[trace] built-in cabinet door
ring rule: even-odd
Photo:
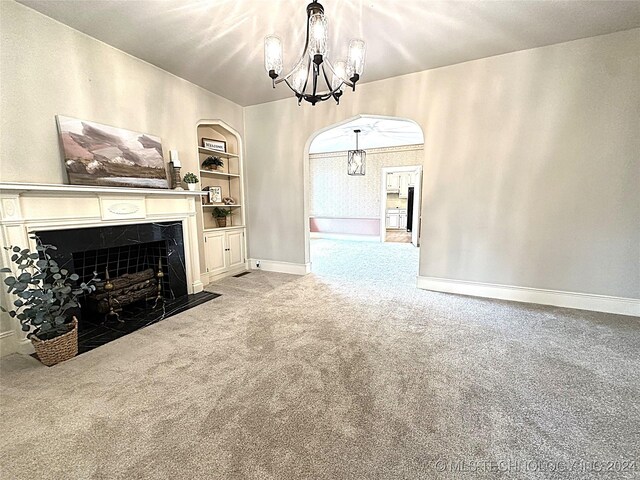
[[[211,273],[215,274],[224,272],[228,267],[226,247],[225,232],[207,232],[205,235],[205,260],[207,273]]]
[[[388,223],[387,228],[392,229],[398,229],[399,227],[399,215],[397,214],[391,214],[387,216],[388,220]]]
[[[387,190],[392,190],[393,188],[393,173],[387,173]]]
[[[227,241],[228,267],[231,269],[245,263],[244,252],[244,234],[242,230],[227,231]]]
[[[407,214],[400,214],[399,217],[399,228],[402,229],[406,229],[407,227]]]
[[[390,191],[397,191],[400,187],[400,175],[397,173],[387,173],[387,190]]]
[[[403,172],[399,174],[399,198],[408,198],[408,187],[413,184],[413,173],[409,172]]]

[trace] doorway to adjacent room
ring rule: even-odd
[[[422,178],[422,166],[415,165],[413,166],[389,167],[382,168],[381,183],[381,200],[380,238],[382,242],[410,243],[417,247],[419,246],[421,192]]]
[[[318,274],[355,272],[363,270],[352,265],[345,270],[344,258],[372,261],[380,267],[395,265],[394,273],[400,265],[405,265],[409,278],[414,278],[418,271],[418,252],[420,229],[422,166],[424,154],[424,139],[421,127],[409,120],[389,117],[359,116],[344,123],[325,129],[314,136],[309,144],[307,188],[307,202],[309,250],[312,271]],[[349,167],[349,160],[356,145],[356,134],[359,135],[359,146],[363,153],[364,164],[356,176]],[[376,242],[377,246],[362,242]]]

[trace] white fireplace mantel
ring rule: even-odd
[[[201,279],[196,212],[196,206],[204,192],[143,188],[102,187],[50,184],[13,183],[0,183],[0,247],[14,245],[35,248],[35,242],[29,237],[36,231],[110,226],[171,221],[182,221],[186,272],[189,293],[196,293],[203,290]],[[12,352],[31,353],[32,347],[21,331],[18,323],[3,313],[0,322],[0,354],[4,355]],[[0,248],[0,265],[10,266],[10,252]],[[1,303],[5,305],[13,303],[13,299],[2,289]]]
[[[201,196],[206,194],[206,192],[197,191],[142,188],[116,187],[86,186],[78,185],[56,184],[23,183],[15,182],[2,182],[0,185],[0,192],[47,192],[53,194],[84,193],[91,194],[118,194],[152,196]]]

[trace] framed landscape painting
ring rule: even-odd
[[[70,184],[119,187],[170,188],[162,151],[161,138],[97,123],[58,115],[57,121],[64,161]]]

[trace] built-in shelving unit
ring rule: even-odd
[[[238,205],[232,204],[234,205],[218,204],[205,204],[204,203],[203,208],[212,207],[217,207],[236,208],[241,208],[242,206],[243,205]]]
[[[210,176],[231,177],[240,177],[240,175],[238,174],[233,174],[220,171],[210,170],[200,170],[200,174],[203,175]]]
[[[198,147],[199,153],[203,153],[203,154],[216,156],[224,158],[239,158],[239,155],[237,154],[232,153],[228,152],[224,152],[217,150],[207,148],[203,147]],[[204,137],[207,138],[209,137]]]
[[[200,177],[200,187],[204,190],[214,187],[220,187],[222,198],[231,197],[235,203],[230,205],[222,203],[209,203],[209,195],[203,196],[200,214],[203,236],[204,261],[203,282],[208,282],[227,275],[235,274],[248,268],[246,257],[246,246],[243,173],[241,139],[237,133],[222,121],[201,121],[197,127],[197,154]],[[232,213],[226,219],[226,227],[220,227],[212,214],[215,207],[227,209]],[[208,156],[219,157],[225,164],[216,170],[204,169],[202,164]],[[203,139],[225,141],[226,152],[203,147]]]

